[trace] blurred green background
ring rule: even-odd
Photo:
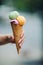
[[[13,11],[17,10],[20,14],[21,15],[23,15],[26,19],[26,23],[23,28],[24,28],[25,33],[25,37],[24,44],[22,46],[21,52],[19,56],[17,53],[15,44],[11,44],[11,43],[4,45],[0,46],[0,65],[42,65],[43,59],[42,61],[43,51],[43,42],[42,44],[43,38],[43,32],[42,34],[43,26],[43,0],[0,0],[0,34],[5,35],[5,34],[9,34],[13,35],[10,23],[9,17],[8,17],[10,12]]]
[[[17,9],[22,11],[33,12],[41,10],[43,10],[43,0],[8,0],[10,1],[6,0],[1,0],[0,4],[1,3],[0,5],[4,4],[5,5],[16,7]]]

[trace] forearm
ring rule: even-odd
[[[0,45],[1,45],[7,44],[8,40],[7,42],[8,39],[8,36],[0,36]]]
[[[10,35],[6,35],[2,36],[0,34],[0,45],[2,45],[10,43],[15,43],[14,38],[14,37]]]

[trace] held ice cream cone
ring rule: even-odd
[[[22,15],[21,17],[17,11],[13,11],[15,12],[11,12],[9,16],[10,20],[11,18],[11,24],[13,33],[15,40],[14,38],[15,41],[18,54],[19,54],[20,50],[20,45],[19,47],[18,41],[20,40],[22,31],[23,31],[23,26],[25,22],[25,19]]]
[[[19,47],[18,41],[20,40],[22,31],[23,31],[22,26],[21,27],[18,23],[17,25],[15,24],[13,23],[15,22],[11,22],[12,29],[15,40],[17,51],[19,55],[20,49],[20,45]]]

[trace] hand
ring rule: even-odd
[[[21,35],[21,37],[19,41],[18,42],[20,49],[22,45],[24,40],[24,30]],[[11,42],[14,44],[15,43],[16,44],[14,40],[14,36],[12,36],[12,38]]]
[[[15,43],[14,38],[15,37],[10,35],[6,35],[4,36],[0,36],[0,45],[3,45],[9,43]],[[20,47],[20,49],[23,43],[24,37],[24,30],[21,35],[21,37],[19,41],[18,42],[18,43]]]

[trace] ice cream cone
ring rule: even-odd
[[[21,34],[23,30],[21,25],[17,24],[19,25],[14,24],[14,22],[11,22],[12,29],[13,33],[15,40],[14,38],[15,41],[18,54],[19,54],[20,50],[20,45],[19,47],[18,41],[20,40]]]
[[[20,40],[21,36],[21,34],[23,30],[22,28],[25,23],[26,20],[25,20],[24,16],[20,16],[18,12],[16,11],[14,11],[10,13],[9,16],[10,21],[11,19],[11,24],[14,37],[14,41],[15,41],[18,54],[19,54],[20,50],[20,45],[19,47],[18,41]]]

